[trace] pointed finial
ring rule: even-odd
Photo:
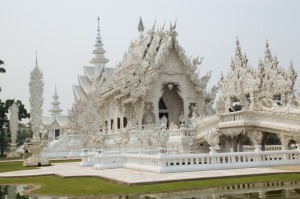
[[[37,54],[37,50],[36,52],[36,67],[38,67],[38,61]]]
[[[97,30],[99,33],[100,29],[100,19],[99,15],[97,19],[98,21],[98,28]]]
[[[141,16],[140,17],[140,18],[138,26],[138,30],[141,34],[144,30],[144,27],[143,22]]]
[[[267,39],[266,40],[266,48],[269,48],[269,43]]]
[[[237,35],[236,38],[236,45],[239,45],[239,39]]]
[[[56,82],[55,85],[55,91],[54,95],[58,96],[57,95],[57,91]]]

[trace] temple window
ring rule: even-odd
[[[127,118],[125,117],[123,117],[123,127],[125,128],[127,125]]]
[[[108,121],[105,121],[105,131],[108,131]]]
[[[120,118],[117,118],[117,129],[120,129],[121,124],[119,123],[121,123]]]
[[[60,136],[60,129],[55,129],[54,132],[54,137],[57,138]]]

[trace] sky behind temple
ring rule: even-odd
[[[208,1],[184,0],[111,0],[107,1],[93,0],[86,1],[70,0],[53,0],[49,1],[31,0],[24,1],[8,0],[10,1],[0,0],[0,60],[4,61],[5,74],[0,74],[0,85],[3,89],[0,93],[0,99],[4,100],[13,98],[20,99],[29,111],[29,75],[35,64],[35,51],[38,51],[38,64],[44,75],[44,115],[49,115],[50,104],[56,83],[60,102],[65,114],[74,101],[73,96],[72,85],[77,84],[77,75],[83,75],[83,66],[87,66],[89,62],[93,57],[92,53],[96,38],[97,18],[99,14],[102,40],[106,51],[105,57],[109,59],[108,67],[115,67],[116,63],[121,61],[124,53],[128,49],[130,41],[135,40],[138,36],[137,27],[140,15],[142,17],[146,30],[152,27],[156,19],[156,27],[161,27],[166,21],[166,27],[177,19],[178,40],[188,56],[205,57],[200,70],[201,76],[212,70],[212,77],[208,87],[215,85],[220,77],[221,70],[225,75],[229,70],[230,60],[234,54],[236,35],[239,39],[242,51],[246,52],[251,66],[257,67],[258,60],[264,57],[265,43],[268,38],[272,54],[278,56],[279,65],[287,71],[291,59],[300,77],[300,0],[243,0],[212,0]],[[295,87],[299,89],[299,80]]]

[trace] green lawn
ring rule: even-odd
[[[20,161],[4,162],[0,162],[0,173],[5,172],[16,171],[23,170],[27,170],[37,168],[36,166],[29,167],[25,167],[21,164],[23,164],[23,162],[21,159]],[[82,160],[76,159],[68,159],[64,160],[50,160],[50,163],[56,163],[73,162],[79,162]],[[4,160],[9,160],[7,159],[1,159]]]
[[[300,174],[277,174],[275,175],[259,176],[239,178],[215,179],[211,180],[184,181],[180,182],[166,183],[147,185],[130,186],[118,184],[95,178],[89,177],[67,178],[63,178],[52,176],[35,177],[19,178],[0,178],[0,184],[38,184],[42,187],[33,192],[34,194],[49,195],[60,195],[58,196],[67,195],[88,195],[111,194],[122,194],[145,193],[176,191],[192,189],[197,189],[215,187],[226,186],[234,184],[256,182],[290,181],[300,181]]]
[[[24,167],[23,165],[23,161],[14,161],[12,162],[0,162],[0,173],[5,172],[13,171],[26,170],[33,169],[37,167]]]
[[[22,157],[18,158],[8,158],[5,156],[0,156],[0,161],[14,160],[22,160]]]

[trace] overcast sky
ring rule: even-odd
[[[158,26],[162,26],[165,20],[168,28],[170,21],[177,21],[178,40],[188,56],[199,56],[205,58],[201,67],[201,76],[211,69],[212,77],[209,87],[217,83],[221,72],[228,73],[231,58],[234,54],[236,36],[238,36],[243,51],[247,53],[250,65],[257,67],[259,58],[264,57],[265,42],[268,38],[272,54],[278,56],[279,64],[287,70],[291,59],[298,73],[300,73],[300,1],[296,0],[243,0],[216,0],[205,1],[195,0],[151,0],[147,1],[135,0],[110,0],[104,1],[96,0],[92,1],[58,0],[45,1],[35,0],[18,1],[14,0],[0,0],[0,60],[4,61],[7,73],[0,75],[0,85],[3,89],[0,93],[0,99],[4,100],[14,98],[22,100],[29,110],[29,90],[28,86],[30,71],[35,67],[35,51],[38,51],[38,63],[44,75],[44,114],[48,116],[55,83],[60,97],[61,106],[66,114],[66,109],[70,109],[73,102],[72,84],[77,84],[77,75],[83,75],[83,66],[86,66],[91,59],[96,37],[97,18],[99,14],[101,34],[106,52],[105,56],[109,59],[108,67],[114,67],[116,63],[122,60],[123,54],[128,47],[130,42],[138,37],[137,25],[141,15],[146,29],[151,28],[156,18]]]

